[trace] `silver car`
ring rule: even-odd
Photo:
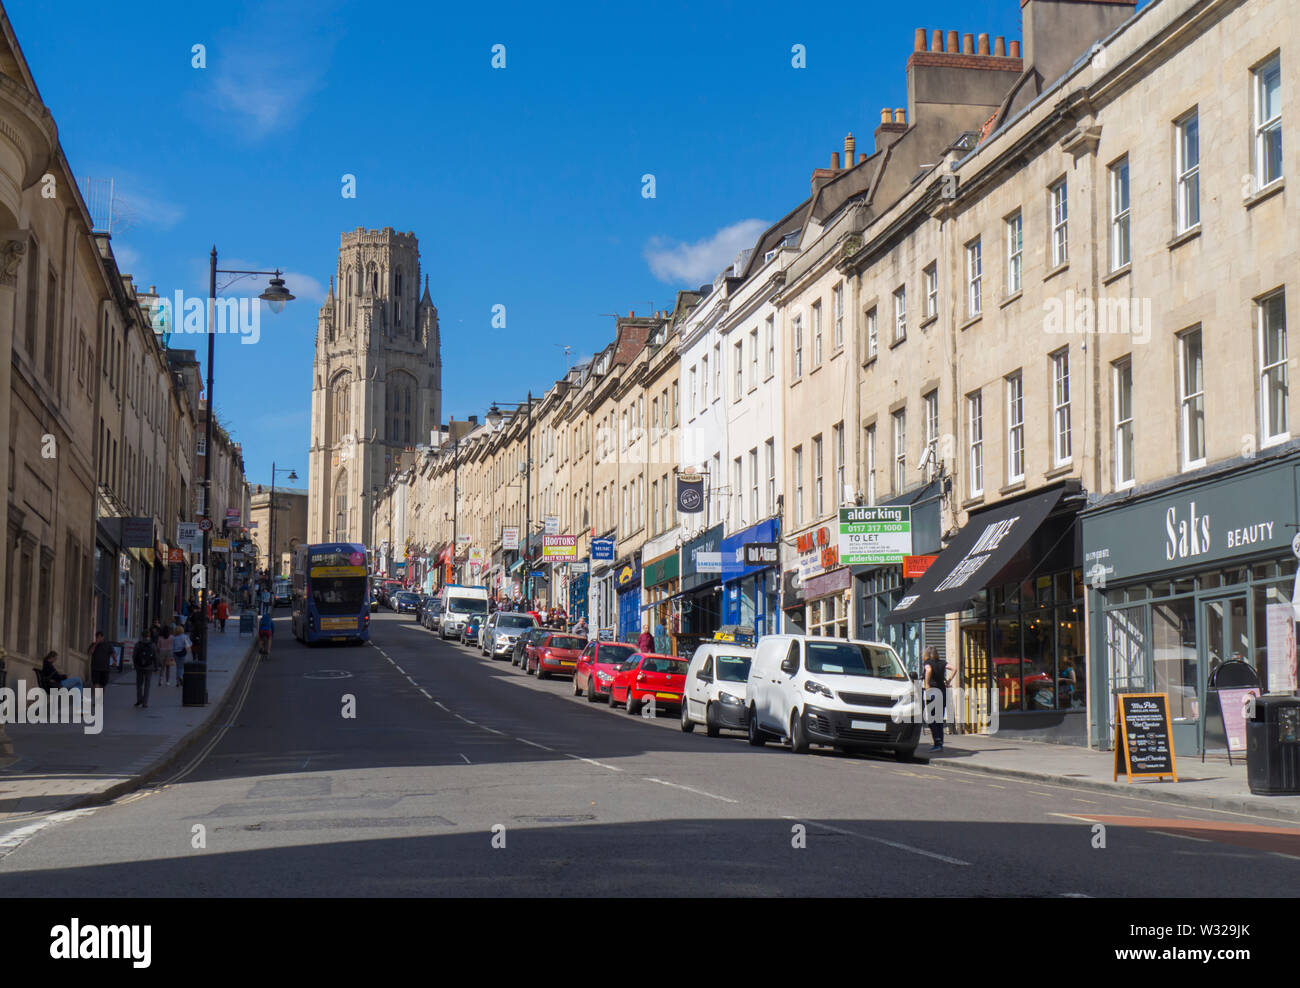
[[[494,658],[510,656],[519,637],[525,630],[536,627],[536,621],[530,614],[513,612],[496,612],[488,617],[481,636],[480,649],[482,655]]]

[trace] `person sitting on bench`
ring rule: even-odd
[[[41,684],[48,689],[61,688],[75,689],[79,690],[83,689],[83,681],[78,677],[68,676],[57,671],[54,662],[57,656],[57,652],[52,650],[45,655],[40,671]]]

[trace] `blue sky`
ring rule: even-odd
[[[905,64],[917,26],[1020,38],[1018,0],[930,0],[918,5],[861,3],[832,8],[782,3],[659,3],[634,6],[313,2],[191,4],[63,0],[57,17],[32,0],[6,6],[77,176],[114,179],[118,219],[113,242],[124,270],[163,293],[206,295],[208,250],[216,243],[224,268],[282,268],[297,299],[278,317],[265,313],[258,345],[217,338],[216,408],[243,448],[250,482],[269,482],[271,460],[305,474],[309,441],[310,377],[317,312],[344,229],[387,227],[416,232],[442,328],[444,417],[482,413],[490,403],[544,390],[567,369],[563,345],[579,360],[609,341],[614,314],[671,307],[676,290],[709,281],[758,232],[806,197],[812,168],[825,167],[849,130],[868,153],[881,107],[905,106]],[[507,306],[507,329],[491,330],[492,305]],[[791,68],[791,46],[806,45],[807,68]],[[506,69],[490,68],[494,44],[506,45]],[[657,198],[641,197],[641,175],[655,175]],[[344,173],[357,176],[357,198],[340,195]],[[190,67],[194,44],[206,45],[206,69]],[[261,283],[245,282],[230,291],[260,291]]]

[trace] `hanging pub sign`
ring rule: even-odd
[[[1113,782],[1122,771],[1131,781],[1135,778],[1162,778],[1169,775],[1177,783],[1175,758],[1171,737],[1168,695],[1164,693],[1118,693],[1116,697],[1116,740]]]
[[[704,512],[704,483],[702,474],[691,472],[679,472],[677,476],[677,508],[680,513],[692,514]]]

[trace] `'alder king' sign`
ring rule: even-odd
[[[851,507],[839,509],[839,560],[842,565],[901,565],[905,556],[912,554],[911,507],[899,506]]]

